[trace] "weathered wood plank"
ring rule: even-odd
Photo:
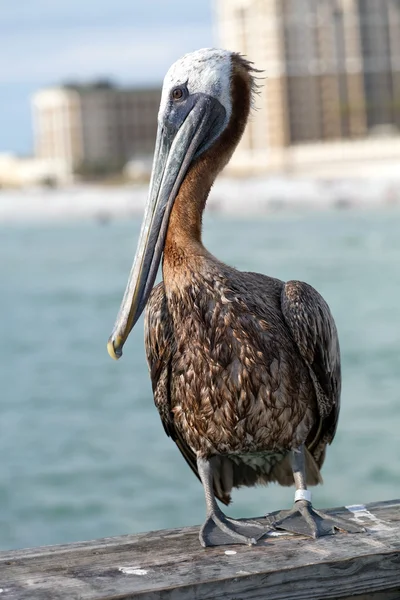
[[[353,518],[366,527],[368,532],[354,535],[340,534],[315,540],[292,536],[267,537],[254,547],[237,546],[203,549],[198,542],[198,528],[162,531],[67,545],[6,552],[0,553],[0,600],[127,600],[137,598],[144,600],[262,600],[299,600],[359,598],[363,600],[394,600],[400,598],[400,501],[369,504],[363,508],[331,510],[347,518]]]

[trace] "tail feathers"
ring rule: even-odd
[[[214,490],[215,494],[220,501],[227,505],[231,502],[231,492],[232,488],[238,488],[243,486],[250,487],[257,485],[267,485],[268,483],[275,482],[283,486],[290,486],[294,484],[293,474],[290,461],[290,456],[288,453],[283,459],[267,471],[263,471],[262,468],[254,468],[247,464],[241,461],[239,462],[231,460],[228,456],[216,455],[211,458],[214,476]],[[306,472],[306,479],[307,485],[317,485],[322,483],[322,479],[319,467],[312,455],[306,448],[305,450]]]

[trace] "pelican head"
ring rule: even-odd
[[[143,310],[152,289],[162,255],[170,214],[181,185],[191,166],[203,156],[221,137],[229,126],[234,108],[233,87],[233,74],[238,64],[245,65],[248,73],[251,69],[248,63],[234,53],[219,49],[203,49],[186,55],[171,66],[164,79],[158,119],[158,127],[148,200],[140,234],[137,250],[119,313],[107,346],[111,358],[118,359],[122,354],[122,348],[130,332]],[[240,134],[233,145],[237,144]]]

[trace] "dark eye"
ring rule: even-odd
[[[173,100],[180,100],[184,98],[185,94],[185,89],[181,87],[177,87],[173,89],[171,95]]]

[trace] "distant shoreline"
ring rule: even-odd
[[[220,178],[213,187],[208,203],[209,212],[242,216],[247,215],[256,215],[283,210],[361,208],[383,206],[400,206],[400,176],[389,178],[320,179],[287,177],[252,178],[246,179]],[[76,185],[56,189],[36,188],[12,190],[8,189],[0,189],[0,223],[39,221],[90,219],[105,221],[116,218],[124,218],[142,215],[147,197],[148,185],[130,185],[117,187],[94,185]]]

